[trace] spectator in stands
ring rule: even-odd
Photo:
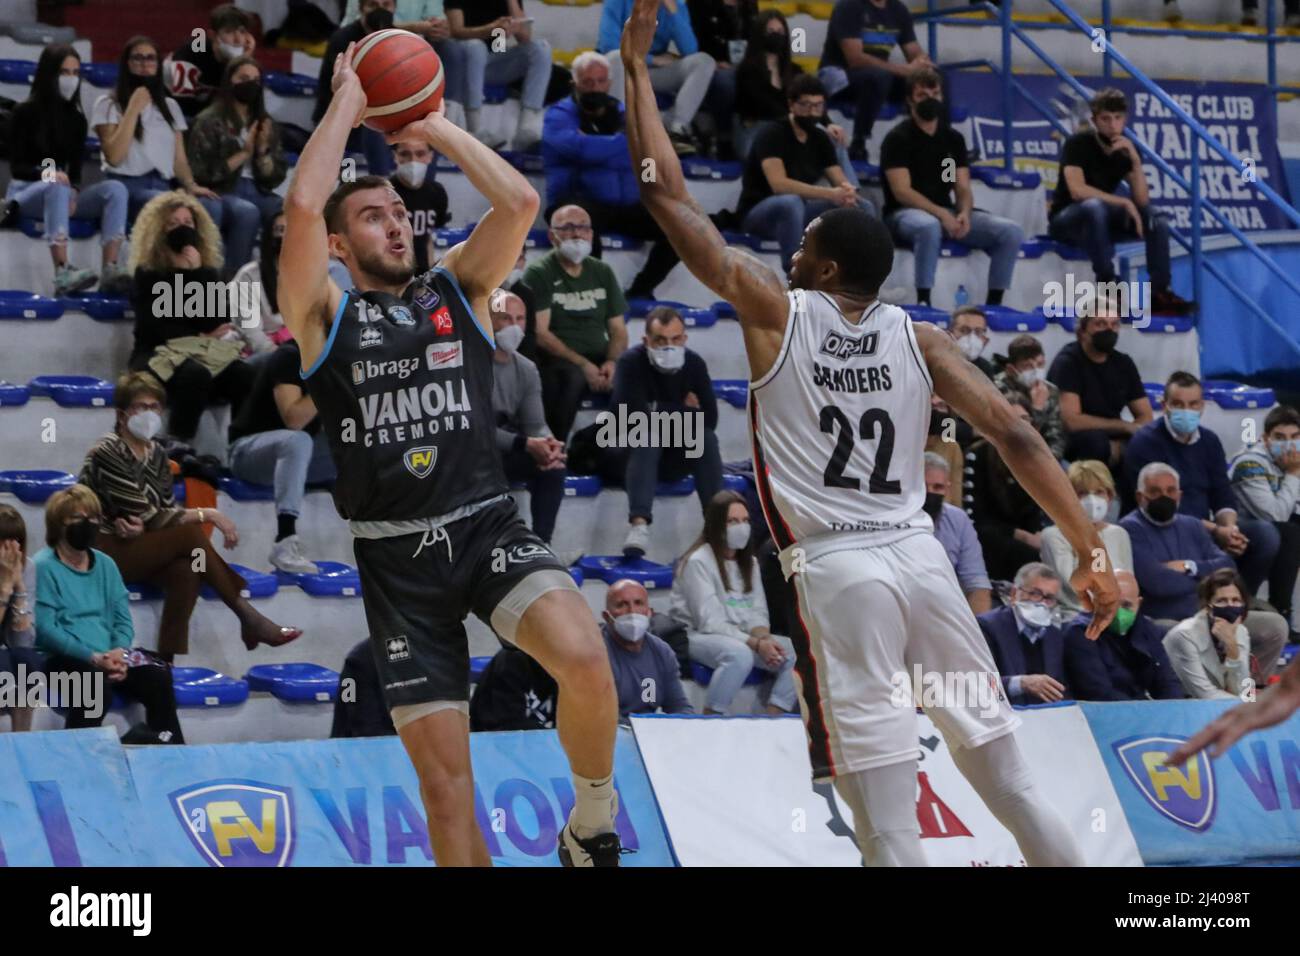
[[[1083,611],[1065,627],[1067,674],[1074,699],[1084,701],[1105,701],[1182,699],[1186,696],[1162,642],[1167,628],[1140,612],[1143,601],[1136,576],[1128,571],[1116,571],[1120,597],[1115,617],[1095,642],[1085,635],[1093,615]]]
[[[1200,421],[1204,403],[1202,384],[1196,376],[1182,371],[1172,373],[1165,385],[1163,397],[1164,415],[1142,426],[1132,437],[1124,461],[1124,479],[1130,501],[1141,469],[1153,462],[1167,463],[1182,476],[1178,513],[1199,519],[1216,544],[1232,557],[1251,595],[1266,581],[1279,551],[1280,537],[1272,522],[1238,515],[1237,502],[1229,480],[1226,456],[1220,438]]]
[[[1006,364],[992,379],[1004,395],[1023,394],[1029,399],[1031,421],[1058,460],[1064,460],[1067,442],[1067,435],[1060,407],[1060,395],[1058,387],[1046,380],[1046,361],[1042,344],[1032,335],[1024,334],[1016,337],[1009,343]]]
[[[213,7],[209,15],[209,31],[204,35],[187,39],[164,63],[164,78],[168,92],[180,106],[186,118],[192,120],[212,103],[231,62],[240,58],[252,58],[256,49],[250,15],[232,2]]]
[[[675,95],[675,101],[665,118],[665,126],[677,155],[693,155],[699,148],[691,127],[710,87],[717,66],[714,58],[701,50],[693,29],[686,0],[660,0],[657,28],[648,57],[650,81],[656,93]],[[623,64],[618,54],[624,25],[631,14],[634,0],[604,0],[596,49],[607,56],[612,76],[611,93],[622,103],[624,96]]]
[[[625,414],[628,422],[641,418],[653,422],[657,413],[669,413],[683,426],[669,436],[677,443],[665,448],[656,438],[625,448],[626,466],[623,473],[629,508],[629,526],[622,553],[631,558],[643,557],[648,550],[656,483],[679,480],[689,474],[694,476],[696,493],[704,511],[722,486],[722,465],[716,433],[719,412],[707,365],[702,357],[686,347],[687,333],[681,315],[670,306],[658,306],[647,315],[642,342],[624,352],[617,362],[607,422],[612,432]],[[621,442],[597,438],[602,447],[617,447]],[[647,431],[655,435],[653,424]]]
[[[946,462],[949,475],[963,475],[965,466],[965,451],[975,439],[972,427],[954,413],[941,397],[931,394],[931,417],[924,452],[935,454]],[[963,482],[949,480],[945,497],[946,502],[960,508],[964,506]]]
[[[390,181],[404,204],[411,219],[417,275],[426,272],[437,258],[434,252],[435,232],[450,221],[447,191],[436,179],[434,165],[436,157],[432,149],[425,140],[394,143],[393,150],[396,167]]]
[[[516,351],[520,355],[535,363],[537,362],[536,337],[536,299],[524,278],[527,265],[526,247],[523,247],[517,259],[515,266],[504,281],[501,287],[517,296],[524,303],[526,321],[523,339]]]
[[[757,0],[691,0],[688,6],[692,27],[701,51],[713,59],[716,67],[701,111],[697,116],[696,126],[710,128],[720,148],[715,151],[719,158],[730,156],[737,94],[737,68],[742,60],[746,44],[752,34],[757,14]]]
[[[259,365],[249,395],[229,428],[229,459],[231,474],[245,482],[274,486],[278,530],[268,560],[272,567],[290,574],[315,574],[319,568],[305,556],[297,528],[307,484],[334,480],[336,472],[324,434],[320,431],[316,407],[300,376],[301,358],[297,344],[291,341],[278,348]]]
[[[535,364],[517,352],[523,338],[526,319],[523,299],[500,288],[490,299],[489,304],[495,339],[493,394],[493,406],[497,419],[497,446],[507,478],[513,482],[524,481],[529,492],[533,531],[548,544],[552,539],[558,512],[564,496],[566,472],[564,443],[555,438],[546,424],[543,408],[541,379]]]
[[[34,609],[36,598],[36,572],[34,563],[27,555],[27,530],[21,514],[12,505],[0,504],[0,679],[13,682],[12,686],[27,687],[27,675],[45,672],[44,656],[35,649]],[[11,730],[17,732],[31,730],[34,709],[15,705],[7,710],[11,718]],[[0,714],[6,713],[5,708],[0,707]]]
[[[1138,476],[1136,494],[1139,508],[1120,520],[1131,538],[1136,577],[1147,597],[1147,613],[1167,629],[1196,612],[1197,587],[1200,580],[1217,570],[1226,569],[1235,570],[1233,559],[1216,545],[1200,519],[1178,512],[1181,493],[1179,472],[1165,463],[1154,462],[1144,467]],[[1263,677],[1270,675],[1288,635],[1287,623],[1274,611],[1257,606],[1246,622]]]
[[[1132,548],[1127,529],[1108,520],[1111,505],[1116,499],[1116,490],[1111,473],[1104,463],[1096,460],[1084,460],[1070,464],[1068,476],[1084,512],[1093,523],[1101,539],[1109,566],[1114,570],[1132,571],[1134,567]],[[1083,608],[1080,600],[1070,584],[1070,579],[1078,566],[1076,553],[1057,526],[1052,524],[1041,532],[1040,559],[1061,577],[1060,606],[1069,612],[1080,612]]]
[[[1057,702],[1071,697],[1067,684],[1064,634],[1054,620],[1062,581],[1052,569],[1038,562],[1030,562],[1017,571],[1007,605],[977,616],[977,620],[992,653],[1005,691],[1011,704],[1020,705]]]
[[[823,212],[836,207],[855,205],[874,215],[874,207],[847,178],[838,161],[830,133],[819,123],[825,115],[826,95],[820,83],[813,77],[799,75],[792,80],[787,90],[788,112],[783,121],[774,121],[761,128],[755,136],[744,169],[742,191],[737,215],[745,232],[779,242],[783,269],[789,270],[791,259],[801,241],[805,227]],[[819,184],[829,180],[830,186]]]
[[[992,608],[992,589],[977,534],[969,516],[960,508],[949,503],[946,499],[951,487],[950,466],[947,460],[934,452],[927,452],[924,457],[925,465],[924,475],[927,492],[924,508],[934,524],[934,532],[953,565],[959,583],[973,613],[980,615]]]
[[[902,103],[906,95],[904,82],[914,71],[934,67],[917,40],[911,14],[902,0],[837,0],[832,12],[817,75],[832,97],[848,87],[855,98],[855,122],[849,150],[854,160],[867,160],[866,142],[871,136],[874,122],[885,102]],[[905,63],[892,63],[888,58],[895,42],[904,54]]]
[[[965,357],[991,380],[995,380],[998,373],[998,367],[985,356],[990,338],[986,312],[978,306],[966,305],[957,308],[952,314],[949,324],[948,333]]]
[[[130,654],[134,631],[127,591],[117,565],[108,554],[93,547],[102,515],[99,500],[91,489],[79,484],[52,494],[45,507],[46,547],[36,555],[36,608],[35,621],[37,646],[47,653],[49,673],[103,673],[117,692],[144,705],[148,727],[173,743],[184,744],[177,712],[170,668],[152,662],[134,663]],[[66,722],[67,729],[100,726],[111,698],[103,678],[98,679],[83,707],[68,707]]]
[[[1300,29],[1300,0],[1284,0],[1284,9],[1285,19],[1281,25],[1289,29]],[[1259,24],[1258,11],[1258,0],[1242,0],[1242,11],[1241,25],[1247,27],[1254,27]],[[1176,22],[1181,18],[1181,13],[1178,9],[1177,0],[1166,0],[1165,6],[1166,12],[1166,19]]]
[[[246,350],[257,356],[271,355],[279,344],[292,340],[292,334],[284,324],[278,308],[278,262],[285,230],[285,214],[279,209],[264,227],[258,256],[240,268],[232,279],[241,310],[236,329],[246,344]]]
[[[318,77],[316,104],[312,116],[313,125],[320,122],[333,98],[332,80],[337,57],[346,52],[350,44],[359,42],[370,33],[394,27],[395,0],[360,0],[357,18],[341,25],[329,39]],[[359,126],[349,137],[346,150],[363,152],[369,174],[387,176],[393,171],[393,157],[384,135],[365,126]]]
[[[188,622],[203,583],[209,584],[239,621],[242,642],[250,651],[259,644],[277,646],[296,639],[303,632],[296,628],[277,626],[240,594],[246,582],[231,569],[208,538],[206,524],[218,528],[226,548],[234,548],[240,535],[233,520],[213,508],[178,508],[173,495],[174,480],[167,455],[155,438],[160,430],[166,395],[151,375],[132,372],[119,379],[115,391],[116,425],[88,451],[78,480],[97,496],[95,522],[99,529],[94,544],[111,558],[127,581],[153,583],[165,592],[159,629],[158,652],[165,660],[188,652]]]
[[[1069,433],[1066,449],[1066,460],[1094,459],[1103,461],[1116,471],[1122,461],[1126,445],[1133,434],[1153,418],[1152,408],[1136,365],[1130,355],[1116,350],[1121,319],[1112,309],[1099,302],[1084,309],[1084,314],[1076,319],[1076,341],[1063,346],[1050,365],[1047,379],[1059,389],[1062,418]],[[1125,421],[1119,417],[1124,407],[1130,411],[1133,421]]]
[[[1230,569],[1222,569],[1204,577],[1198,588],[1199,608],[1195,615],[1180,622],[1165,634],[1163,645],[1187,695],[1197,699],[1245,699],[1254,689],[1250,666],[1251,652],[1249,632],[1242,622],[1249,616],[1246,585],[1240,575]]]
[[[547,184],[547,202],[551,208],[578,203],[588,212],[594,228],[602,232],[611,231],[652,243],[650,253],[642,269],[627,290],[628,297],[653,298],[655,290],[680,260],[662,231],[641,202],[636,174],[631,165],[624,124],[625,115],[622,103],[611,95],[611,74],[608,60],[598,52],[584,51],[572,63],[573,95],[552,105],[545,114],[542,148]]]
[[[252,260],[253,245],[262,222],[277,212],[283,201],[274,191],[285,179],[288,167],[280,142],[279,127],[266,112],[260,67],[254,59],[242,56],[228,62],[223,80],[211,104],[193,121],[188,148],[196,181],[219,194],[223,219],[227,223],[226,258],[234,270]]]
[[[173,180],[178,181],[186,193],[199,199],[218,227],[222,224],[222,207],[219,195],[195,181],[187,156],[183,135],[188,124],[175,100],[166,95],[159,69],[157,45],[144,36],[135,36],[124,47],[118,64],[119,72],[113,92],[100,96],[93,106],[91,123],[101,143],[102,166],[106,179],[119,181],[126,186],[129,197],[129,213],[133,218],[149,200],[170,189]]]
[[[1280,547],[1269,578],[1269,600],[1294,628],[1292,615],[1297,573],[1300,568],[1300,410],[1281,404],[1270,411],[1264,421],[1262,441],[1247,445],[1234,456],[1230,466],[1230,476],[1235,496],[1245,512],[1256,520],[1272,522],[1280,536]],[[1300,640],[1293,632],[1292,640]]]
[[[468,706],[471,732],[548,729],[555,727],[558,690],[556,682],[545,669],[524,651],[503,642],[503,646],[488,662],[474,689]]]
[[[630,579],[622,579],[611,584],[607,592],[601,626],[617,690],[620,719],[635,714],[663,712],[673,714],[694,713],[694,709],[687,699],[680,680],[678,661],[671,647],[662,639],[650,631],[651,613],[647,591],[643,585]]]
[[[386,704],[371,640],[367,637],[354,646],[346,656],[340,675],[340,687],[348,687],[349,680],[354,691],[352,695],[341,693],[335,699],[330,738],[344,738],[396,736],[391,714]]]
[[[131,235],[130,264],[134,279],[135,341],[128,367],[134,371],[147,369],[165,385],[172,405],[169,435],[187,442],[194,438],[203,409],[218,400],[229,400],[235,417],[252,384],[252,369],[239,358],[244,344],[232,320],[239,318],[218,280],[222,261],[221,243],[211,218],[193,197],[179,191],[158,195],[141,211]],[[205,304],[196,316],[186,303],[196,288]],[[214,314],[205,305],[214,300],[222,305]]]
[[[802,68],[793,62],[788,22],[780,10],[768,9],[759,12],[748,40],[743,58],[735,70],[736,100],[736,125],[734,146],[737,157],[743,162],[747,157],[755,134],[762,124],[784,119],[788,112],[787,89],[794,77],[803,73]]]
[[[462,44],[466,72],[464,81],[466,130],[494,149],[503,146],[505,142],[482,126],[481,113],[485,84],[508,84],[522,80],[521,111],[511,146],[515,150],[528,150],[541,139],[545,98],[551,75],[551,45],[546,39],[533,37],[532,19],[525,16],[521,0],[444,0],[451,37]]]
[[[54,269],[54,295],[66,296],[93,286],[97,278],[93,270],[75,267],[68,259],[69,219],[98,220],[102,255],[99,291],[118,296],[129,289],[129,276],[119,263],[119,255],[126,232],[128,193],[123,183],[106,179],[80,190],[83,156],[88,124],[81,105],[80,58],[71,45],[55,44],[42,50],[28,98],[14,108],[7,133],[11,180],[5,194],[5,220],[21,215],[41,218]]]
[[[972,444],[967,454],[965,508],[971,517],[980,541],[989,573],[994,580],[1011,579],[1022,566],[1038,558],[1042,543],[1043,514],[1035,501],[1014,478],[1006,462],[990,442],[982,438]],[[1008,400],[1017,417],[1028,420],[1030,416],[1028,399],[1023,396],[1012,396]]]
[[[794,710],[796,703],[793,675],[795,656],[792,642],[786,637],[770,633],[764,590],[757,578],[748,511],[739,493],[719,491],[706,506],[703,533],[690,545],[677,564],[673,581],[671,617],[688,629],[691,660],[714,669],[708,688],[705,713],[724,714],[755,666],[776,675],[767,703],[767,713],[776,715]]]
[[[987,252],[989,259],[987,304],[1000,305],[1010,283],[1024,233],[1018,223],[974,208],[967,148],[963,135],[942,122],[942,78],[934,67],[925,66],[912,70],[906,80],[906,95],[909,117],[893,127],[882,142],[880,166],[884,174],[885,220],[897,242],[912,248],[917,302],[928,306],[944,237]]]
[[[1071,135],[1062,146],[1058,179],[1049,214],[1049,233],[1053,239],[1081,246],[1088,254],[1098,283],[1115,283],[1114,246],[1117,241],[1144,239],[1152,292],[1146,307],[1155,314],[1187,314],[1193,306],[1170,289],[1169,225],[1166,219],[1150,207],[1148,184],[1137,148],[1123,133],[1127,117],[1127,101],[1124,92],[1108,86],[1091,99],[1092,128]],[[1122,182],[1128,185],[1128,195],[1117,192]]]
[[[534,295],[536,310],[536,333],[545,412],[553,435],[562,442],[567,439],[584,390],[608,393],[613,387],[615,363],[628,345],[624,317],[626,302],[612,267],[591,255],[592,220],[584,209],[573,205],[561,207],[552,214],[548,236],[553,250],[527,267],[523,278]]]

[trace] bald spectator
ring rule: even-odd
[[[507,478],[512,482],[524,482],[529,492],[533,531],[546,542],[551,541],[558,511],[564,495],[566,457],[564,444],[552,436],[543,414],[541,381],[536,366],[517,351],[523,339],[526,320],[525,305],[518,295],[499,289],[490,298],[489,305],[495,340],[493,392],[493,406],[497,421],[497,446]]]
[[[952,563],[960,585],[974,614],[980,615],[992,608],[992,589],[977,534],[969,516],[961,509],[946,501],[952,484],[949,464],[939,453],[927,452],[924,457],[925,467],[926,500],[924,509],[934,523],[935,534]]]
[[[635,713],[695,713],[686,697],[680,680],[678,662],[672,647],[650,631],[651,612],[647,592],[643,585],[629,579],[621,579],[612,584],[607,592],[601,627],[608,653],[618,696],[620,718]]]

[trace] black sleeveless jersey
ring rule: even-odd
[[[347,520],[388,521],[437,517],[459,507],[509,491],[495,443],[496,421],[492,406],[494,348],[478,325],[455,277],[438,267],[416,277],[401,297],[378,291],[345,293],[321,354],[312,367],[301,374],[317,408],[338,473],[333,493],[339,514]]]

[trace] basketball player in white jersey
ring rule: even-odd
[[[884,224],[856,208],[832,209],[809,225],[791,267],[789,293],[776,272],[742,251],[730,249],[685,187],[681,168],[658,114],[646,64],[660,0],[638,0],[622,35],[628,138],[643,200],[692,274],[737,309],[751,369],[749,412],[760,500],[798,598],[794,639],[814,776],[834,783],[853,811],[856,839],[867,865],[925,865],[916,813],[918,727],[911,694],[897,694],[899,676],[909,680],[914,665],[939,676],[975,679],[987,687],[980,700],[949,700],[926,711],[945,736],[955,763],[1000,822],[1011,831],[1029,865],[1078,865],[1084,861],[1074,834],[1035,788],[1012,732],[1019,722],[1001,692],[995,664],[926,513],[922,462],[933,390],[994,445],[1019,481],[1061,529],[1080,557],[1070,583],[1094,612],[1087,636],[1095,640],[1113,616],[1119,594],[1104,548],[1058,463],[1031,424],[1016,417],[992,383],[962,356],[946,334],[875,298],[892,265],[892,243]]]

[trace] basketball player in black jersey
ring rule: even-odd
[[[487,299],[509,273],[540,206],[536,191],[506,161],[443,118],[441,110],[389,137],[389,141],[422,141],[451,158],[492,205],[467,240],[448,251],[437,268],[415,277],[411,221],[399,196],[384,178],[369,176],[337,185],[346,139],[367,108],[349,47],[335,62],[333,102],[304,149],[285,203],[286,229],[280,262],[279,297],[282,313],[301,350],[304,381],[320,412],[339,475],[333,494],[340,515],[350,522],[372,646],[395,725],[420,779],[432,849],[438,865],[491,865],[486,845],[476,823],[468,733],[469,660],[464,618],[471,611],[539,662],[558,682],[557,728],[573,772],[576,805],[557,839],[560,858],[565,865],[617,865],[620,852],[612,778],[617,703],[607,654],[591,612],[563,565],[519,517],[495,450],[492,387],[494,342]],[[331,254],[347,265],[354,287],[344,293],[327,276]]]

